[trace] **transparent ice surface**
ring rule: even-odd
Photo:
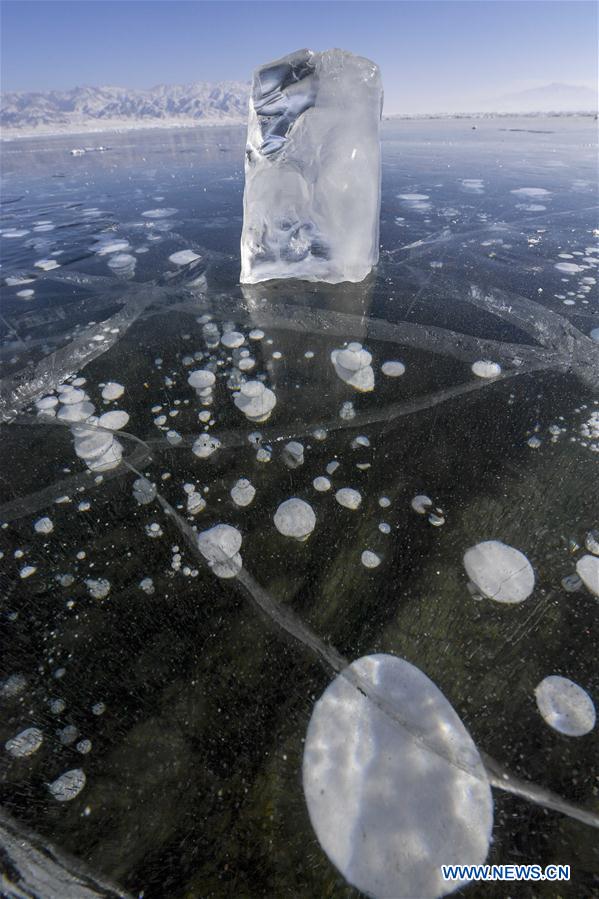
[[[390,872],[375,836],[381,831],[388,847],[398,826],[418,842],[420,883],[434,883],[435,842],[423,838],[443,816],[449,832],[460,832],[468,793],[492,795],[491,863],[570,863],[573,877],[558,888],[566,899],[594,894],[598,866],[596,616],[598,400],[596,188],[592,121],[481,121],[384,124],[382,254],[375,276],[357,285],[282,283],[238,286],[244,134],[217,129],[196,135],[115,136],[107,153],[73,160],[64,140],[7,147],[1,229],[30,233],[3,241],[2,353],[0,778],[2,875],[36,895],[45,881],[60,896],[357,896],[355,872]],[[333,819],[333,838],[354,853],[350,867],[328,851],[331,833],[312,817],[303,784],[311,723],[334,684],[342,699],[321,748],[340,782],[355,784],[324,809],[348,809],[367,829],[364,841]],[[474,581],[463,560],[468,550],[489,540],[517,550],[527,560],[504,574],[534,574],[517,604],[494,600],[497,558],[479,557]],[[120,465],[95,473],[77,453],[72,423],[53,413],[77,404],[87,394],[94,419],[83,422],[87,451],[117,439],[123,450]],[[373,678],[356,661],[375,656],[415,667],[413,689],[399,701],[385,677]],[[373,388],[362,392],[338,375],[330,355],[340,351],[365,362],[354,343],[369,353]],[[247,382],[259,382],[277,398],[264,422],[250,420],[234,401]],[[126,241],[138,259],[131,279],[119,278],[99,249]],[[292,534],[279,533],[274,518],[281,504],[295,498],[310,507],[290,516]],[[210,540],[206,559],[197,538],[221,524],[234,529],[243,540]],[[538,688],[550,678],[566,678],[568,691],[552,691],[549,712],[538,704]],[[505,884],[469,884],[459,894],[505,899]],[[409,760],[411,802],[391,788],[402,758]],[[239,506],[232,494],[243,479],[255,489],[251,503]],[[482,360],[500,367],[497,377],[480,378],[471,367]],[[535,884],[530,896],[555,899],[555,884]],[[184,250],[197,257],[176,266],[169,257]],[[60,267],[41,271],[35,261],[60,258]],[[419,714],[429,689],[436,694],[428,716]],[[38,746],[32,753],[16,756],[5,746]],[[427,792],[426,772],[436,772],[437,793]],[[31,230],[44,219],[57,225],[50,233]],[[554,727],[583,715],[584,727]],[[562,270],[563,253],[582,270]],[[192,451],[201,435],[209,455]],[[381,751],[387,768],[370,764]],[[20,298],[23,279],[34,294]]]
[[[256,69],[250,101],[245,168],[244,221],[241,242],[241,283],[254,283],[275,279],[295,278],[333,283],[362,281],[378,261],[381,163],[379,130],[383,96],[379,69],[372,61],[334,48],[320,53],[302,49]]]

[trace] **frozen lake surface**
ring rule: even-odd
[[[441,884],[441,863],[570,864],[573,872],[560,897],[599,895],[599,734],[595,711],[599,698],[599,340],[596,123],[581,117],[384,122],[380,264],[362,284],[321,285],[295,281],[239,286],[244,129],[222,128],[28,140],[3,145],[2,219],[1,494],[0,830],[21,827],[83,866],[100,896],[104,877],[134,897],[263,897],[438,896],[456,886],[464,896],[506,897],[505,884]],[[555,883],[519,884],[517,897],[556,897]]]

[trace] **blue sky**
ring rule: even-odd
[[[2,0],[2,90],[44,90],[108,84],[137,88],[205,80],[248,80],[255,65],[304,46],[318,50],[335,45],[372,58],[382,67],[387,113],[476,108],[477,101],[554,82],[594,86],[597,78],[597,5],[589,0],[405,0],[357,0],[353,2],[308,0],[259,0],[207,2],[192,0]]]

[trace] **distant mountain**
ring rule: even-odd
[[[226,124],[246,121],[250,83],[232,82],[199,82],[187,85],[157,86],[147,90],[133,90],[117,87],[79,87],[63,92],[26,93],[20,92],[4,93],[1,100],[0,119],[4,137],[26,134],[71,133],[145,127],[210,124]]]
[[[0,123],[3,138],[49,134],[80,133],[143,128],[245,123],[251,84],[237,81],[224,82],[199,82],[186,85],[160,85],[147,90],[135,90],[117,87],[78,87],[71,90],[31,93],[15,92],[2,94],[0,109]],[[528,114],[593,112],[597,111],[597,92],[588,87],[556,83],[495,98],[486,98],[470,102],[452,112],[439,110],[434,115],[469,114]],[[428,117],[432,111],[424,110],[406,117]]]
[[[589,87],[558,83],[553,83],[543,86],[501,96],[494,100],[488,101],[487,106],[493,107],[495,112],[525,113],[530,112],[597,112],[598,104],[598,92]]]

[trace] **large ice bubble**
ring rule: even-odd
[[[504,603],[519,603],[528,598],[533,591],[535,583],[534,570],[525,555],[518,550],[497,540],[488,540],[469,548],[464,555],[464,566],[471,581],[477,590],[485,597]]]
[[[379,69],[372,61],[338,49],[316,52],[304,48],[255,70],[250,101],[245,171],[244,218],[241,246],[241,282],[254,283],[282,277],[334,283],[363,281],[378,260],[381,167],[379,131],[383,96]]]
[[[303,761],[303,786],[311,822],[322,848],[347,881],[371,897],[434,899],[455,890],[463,881],[443,881],[441,867],[445,864],[481,864],[486,860],[493,821],[493,798],[483,764],[471,737],[447,699],[425,674],[404,659],[382,653],[357,659],[331,683],[314,707],[306,738]]]

